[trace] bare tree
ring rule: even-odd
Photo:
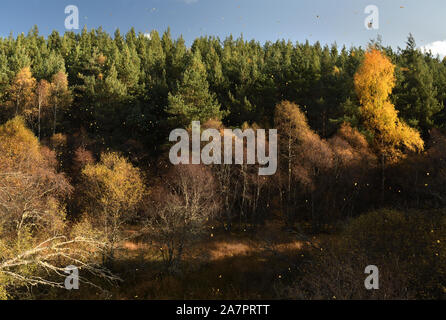
[[[81,273],[78,281],[101,290],[103,289],[91,280],[91,277],[98,277],[110,284],[114,284],[121,279],[114,275],[107,269],[95,262],[98,254],[102,253],[105,247],[104,243],[87,238],[77,237],[73,239],[69,239],[64,236],[56,236],[42,241],[26,250],[17,253],[13,248],[6,249],[5,245],[2,240],[0,242],[2,249],[0,252],[0,288],[5,288],[9,295],[16,293],[12,288],[22,287],[45,286],[56,288],[65,288],[64,281],[67,275],[65,271],[66,266],[73,265],[77,267]]]
[[[164,177],[164,181],[167,186],[161,186],[152,191],[151,197],[148,206],[150,214],[146,224],[146,229],[152,238],[159,247],[163,258],[167,266],[170,270],[177,270],[183,256],[184,251],[190,243],[200,238],[204,234],[206,223],[212,218],[218,207],[219,201],[217,197],[215,182],[209,168],[199,165],[180,165],[175,167]]]

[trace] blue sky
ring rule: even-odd
[[[89,29],[103,26],[105,30],[111,33],[118,27],[125,33],[133,25],[137,31],[148,32],[154,29],[163,31],[170,26],[174,38],[182,34],[188,44],[201,35],[214,35],[223,38],[230,34],[238,36],[242,33],[245,39],[255,39],[261,42],[283,39],[295,41],[318,40],[323,44],[336,42],[341,45],[358,45],[365,46],[369,40],[381,34],[384,44],[395,47],[404,45],[409,32],[413,33],[419,46],[431,45],[434,50],[443,50],[446,54],[446,34],[446,1],[441,0],[252,0],[67,0],[17,0],[13,1],[2,1],[0,13],[0,36],[6,36],[10,33],[27,32],[35,23],[42,34],[47,35],[54,29],[64,32],[65,10],[66,5],[75,5],[79,8],[81,29],[85,24]],[[379,7],[379,30],[367,30],[364,25],[364,21],[367,16],[363,11],[370,3]]]

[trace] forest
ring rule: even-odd
[[[446,290],[446,61],[418,49],[413,35],[408,35],[405,48],[384,47],[381,39],[371,40],[367,48],[279,41],[262,43],[241,37],[200,37],[189,48],[182,37],[173,40],[170,30],[148,34],[116,31],[112,37],[100,28],[60,34],[55,31],[45,38],[35,27],[27,33],[0,39],[0,299],[415,299],[445,299]],[[169,161],[169,133],[176,128],[190,129],[191,121],[201,121],[202,129],[249,128],[278,129],[278,170],[273,176],[258,176],[259,165],[172,165]],[[364,289],[365,267],[374,264],[380,269],[380,290]],[[80,285],[78,291],[65,289],[66,266],[79,267]]]

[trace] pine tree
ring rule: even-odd
[[[209,91],[209,85],[207,81],[207,75],[205,67],[201,59],[201,55],[198,49],[194,54],[191,62],[184,74],[183,78],[175,94],[169,94],[168,101],[168,113],[172,116],[171,119],[177,125],[187,125],[194,121],[200,121],[203,123],[210,119],[221,119],[223,114],[217,101],[215,94]]]
[[[418,127],[425,133],[434,125],[434,116],[443,109],[443,105],[437,100],[437,89],[434,84],[433,73],[429,68],[422,53],[417,50],[415,41],[412,35],[410,35],[407,42],[407,47],[402,53],[401,58],[403,67],[402,78],[401,82],[396,93],[396,104],[401,112],[401,117],[407,120],[410,125]]]
[[[0,101],[3,101],[4,96],[7,94],[7,89],[9,85],[9,76],[10,72],[8,66],[8,62],[7,64],[8,59],[7,55],[2,52],[0,52]]]
[[[34,69],[34,73],[37,79],[44,79],[51,82],[51,77],[59,71],[65,72],[65,61],[61,54],[55,52],[57,51],[52,51],[48,54],[45,54],[42,58],[42,62],[36,64]]]
[[[136,90],[139,81],[140,73],[140,60],[137,54],[135,47],[124,44],[122,49],[120,52],[120,61],[116,65],[116,66],[120,80],[126,85],[129,90]]]

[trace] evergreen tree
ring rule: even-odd
[[[420,128],[423,132],[427,133],[428,129],[434,125],[434,116],[443,109],[443,105],[437,100],[437,89],[434,84],[432,70],[430,70],[421,52],[417,50],[415,40],[411,34],[408,39],[406,48],[402,53],[401,57],[402,61],[402,79],[396,92],[396,104],[401,112],[401,116],[411,125]]]
[[[185,72],[182,80],[175,94],[169,94],[168,101],[168,111],[175,125],[188,125],[193,121],[198,121],[205,122],[210,119],[221,119],[223,114],[217,101],[215,94],[209,91],[209,85],[207,81],[207,75],[205,67],[201,59],[201,55],[198,49],[194,54],[191,62]]]

